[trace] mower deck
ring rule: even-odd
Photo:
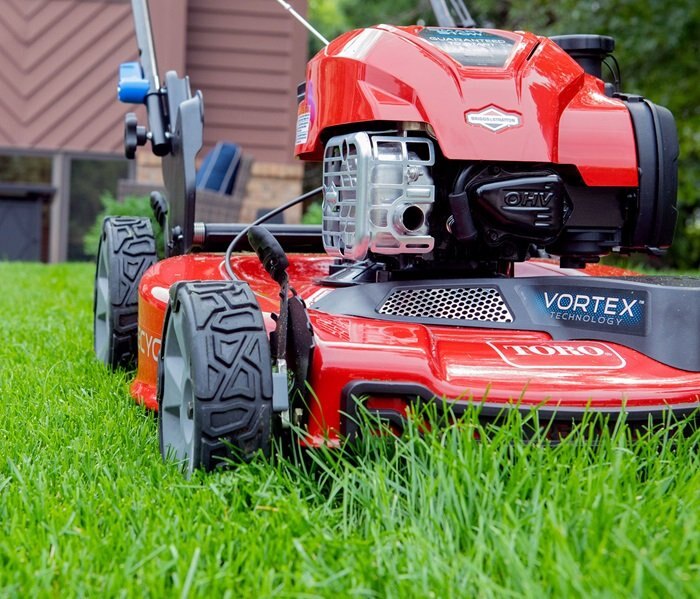
[[[692,372],[667,365],[623,344],[597,339],[554,340],[547,332],[511,329],[507,323],[492,327],[482,322],[448,326],[412,321],[409,317],[396,321],[358,316],[346,316],[319,308],[334,290],[318,282],[327,274],[331,259],[322,255],[296,254],[290,256],[289,281],[307,305],[315,342],[308,381],[312,394],[307,421],[308,443],[314,445],[334,440],[350,431],[356,401],[363,397],[368,408],[390,421],[399,422],[410,405],[442,397],[458,411],[472,403],[479,403],[487,414],[507,408],[529,409],[536,405],[540,411],[570,419],[579,417],[587,410],[618,413],[624,410],[629,418],[645,420],[669,409],[680,415],[700,406],[700,372]],[[182,280],[226,280],[222,254],[196,254],[176,257],[154,264],[142,278],[139,290],[138,372],[130,391],[136,400],[152,410],[158,410],[156,395],[157,370],[163,322],[171,284]],[[275,328],[270,314],[279,311],[279,288],[269,277],[254,254],[235,256],[231,262],[236,276],[250,285],[261,309],[268,332]],[[553,277],[625,276],[633,273],[610,267],[590,266],[584,272],[557,268],[548,262],[533,261],[516,265],[516,278]]]

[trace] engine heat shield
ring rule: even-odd
[[[331,138],[326,145],[323,164],[323,216],[322,231],[324,248],[329,255],[352,260],[363,260],[369,252],[388,255],[429,253],[434,247],[434,238],[428,234],[428,221],[435,198],[435,188],[428,169],[436,163],[433,142],[427,138],[380,135],[359,132]]]

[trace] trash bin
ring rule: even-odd
[[[48,206],[54,195],[55,189],[49,185],[31,184],[0,183],[0,260],[46,261],[48,252],[48,218],[46,217]]]

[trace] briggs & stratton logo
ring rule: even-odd
[[[631,291],[600,288],[579,288],[575,290],[552,287],[537,287],[534,291],[535,305],[539,312],[544,314],[550,319],[561,322],[562,326],[591,329],[604,329],[618,332],[644,335],[646,326],[646,313],[647,293],[642,291]]]
[[[467,112],[465,116],[467,123],[476,126],[480,126],[495,132],[499,132],[508,128],[521,126],[521,120],[519,115],[514,113],[509,113],[502,111],[494,106],[490,106],[482,110],[475,112]]]

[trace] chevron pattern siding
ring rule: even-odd
[[[0,0],[0,150],[13,148],[51,151],[123,153],[123,117],[131,108],[118,103],[115,95],[119,63],[138,59],[129,0]],[[221,139],[237,142],[260,162],[292,163],[296,107],[296,84],[304,78],[307,32],[272,0],[149,0],[161,75],[170,67],[190,75],[193,88],[203,90],[206,108],[205,151]],[[300,13],[306,13],[306,0],[291,0]],[[145,124],[145,111],[138,109],[139,120]]]
[[[11,148],[122,153],[122,125],[125,107],[116,102],[116,83],[118,66],[121,62],[137,59],[129,2],[85,0],[0,0],[0,148]]]

